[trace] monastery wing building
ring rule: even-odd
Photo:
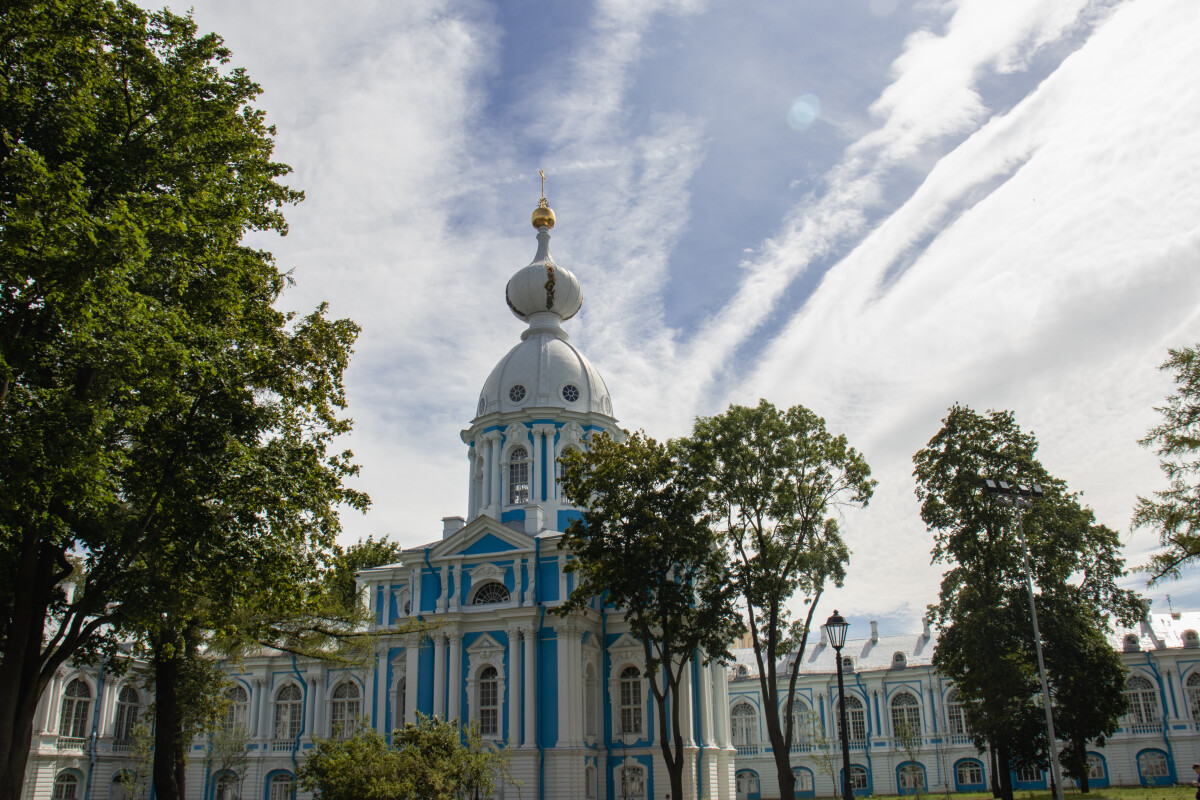
[[[485,380],[471,424],[460,434],[468,455],[467,515],[444,518],[440,539],[405,551],[400,562],[360,572],[376,631],[384,632],[370,668],[357,669],[275,653],[248,658],[232,672],[226,730],[247,732],[248,757],[232,761],[220,754],[211,735],[194,740],[188,757],[188,800],[308,800],[296,785],[296,771],[318,738],[350,735],[360,717],[385,735],[421,714],[478,722],[486,740],[511,750],[512,773],[523,786],[497,785],[495,800],[664,800],[669,784],[659,751],[661,737],[644,673],[642,644],[631,636],[620,610],[594,603],[585,613],[566,618],[551,613],[574,589],[574,576],[564,572],[570,556],[558,547],[565,526],[581,514],[560,496],[556,458],[600,432],[622,438],[604,379],[572,344],[563,326],[582,306],[581,284],[548,252],[554,216],[543,200],[533,215],[537,255],[507,283],[506,303],[527,328]],[[869,636],[850,640],[843,650],[852,784],[858,794],[908,794],[917,789],[983,791],[992,777],[991,760],[972,745],[953,686],[931,667],[935,633],[880,637],[873,622]],[[1200,760],[1200,613],[1150,615],[1136,628],[1111,633],[1130,671],[1126,694],[1131,706],[1119,733],[1089,753],[1092,784],[1162,785],[1190,779],[1190,763]],[[112,677],[95,668],[63,668],[39,702],[24,800],[128,800],[120,775],[135,769],[133,733],[151,698],[131,676]],[[684,685],[683,736],[689,754],[684,800],[757,800],[778,797],[774,760],[765,732],[756,660],[739,649],[731,666],[694,664]],[[805,653],[798,682],[797,737],[789,754],[799,797],[832,796],[841,784],[841,750],[832,712],[838,699],[833,649],[820,641]],[[1013,774],[1018,789],[1044,788],[1047,777],[1036,769]],[[404,633],[416,617],[437,626],[422,634]],[[897,728],[919,731],[916,741],[899,742]]]

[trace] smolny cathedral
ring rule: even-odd
[[[421,714],[478,723],[485,740],[510,749],[513,783],[498,783],[496,800],[663,800],[670,786],[659,752],[660,731],[643,669],[643,651],[617,608],[594,602],[585,613],[565,618],[551,613],[574,589],[574,576],[563,571],[571,554],[559,549],[563,529],[581,513],[560,497],[556,459],[600,433],[623,438],[604,379],[570,341],[563,325],[582,308],[581,284],[548,250],[555,217],[543,199],[533,214],[537,254],[507,282],[506,303],[527,328],[485,380],[473,419],[461,435],[468,459],[467,515],[445,517],[439,539],[405,551],[400,562],[359,573],[376,630],[384,632],[369,668],[356,668],[264,651],[231,668],[227,728],[246,731],[248,756],[233,766],[216,762],[211,735],[195,739],[189,755],[187,793],[194,800],[290,800],[310,797],[297,786],[296,771],[317,738],[348,735],[361,717],[385,736]],[[994,775],[991,760],[972,745],[953,686],[931,667],[934,631],[882,636],[873,623],[843,648],[851,780],[857,794],[909,794],[915,790],[984,791]],[[1161,785],[1190,780],[1190,764],[1200,760],[1200,613],[1147,614],[1137,628],[1114,630],[1110,638],[1127,663],[1129,710],[1118,733],[1089,754],[1092,787],[1121,784]],[[120,776],[133,768],[133,729],[152,699],[135,676],[110,677],[97,667],[63,667],[40,701],[23,798],[29,800],[129,800]],[[736,648],[734,664],[693,665],[687,678],[682,716],[688,759],[683,800],[757,800],[779,796],[753,652]],[[806,651],[798,685],[797,739],[789,756],[801,798],[841,793],[841,745],[833,713],[837,699],[835,652],[822,640]],[[1012,774],[1015,789],[1045,788],[1048,777],[1036,769]],[[895,733],[902,726],[920,731],[916,752],[902,746]],[[417,616],[435,626],[421,635],[404,632]]]

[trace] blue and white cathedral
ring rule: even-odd
[[[208,734],[192,741],[186,790],[189,800],[308,800],[295,781],[298,768],[319,738],[350,735],[361,718],[385,736],[421,714],[478,723],[486,741],[509,748],[514,784],[497,783],[494,800],[663,800],[669,788],[639,640],[633,638],[620,610],[594,601],[584,614],[553,615],[575,586],[565,569],[571,554],[559,548],[563,530],[580,512],[561,498],[556,459],[602,432],[621,439],[607,385],[562,328],[582,307],[581,284],[548,251],[555,216],[543,200],[533,214],[538,246],[533,261],[513,275],[506,288],[507,305],[528,328],[485,380],[471,424],[460,434],[468,455],[467,515],[444,517],[440,539],[404,551],[400,562],[359,572],[375,632],[381,633],[370,666],[356,668],[267,650],[230,667],[229,709],[223,728],[246,736],[245,753],[231,759]],[[874,621],[842,649],[851,782],[857,795],[985,790],[994,777],[990,759],[973,745],[954,686],[931,666],[936,631],[881,636]],[[1163,785],[1186,779],[1200,754],[1200,612],[1147,615],[1136,627],[1109,632],[1129,671],[1125,692],[1130,707],[1116,735],[1088,750],[1092,785]],[[121,776],[138,769],[133,732],[151,700],[136,667],[116,676],[91,666],[63,665],[40,700],[22,800],[146,800],[129,797]],[[693,664],[685,681],[681,719],[687,757],[684,800],[766,800],[779,797],[774,758],[766,735],[757,661],[748,649],[735,649],[731,666]],[[841,746],[833,712],[838,700],[834,652],[823,640],[810,647],[799,670],[794,742],[789,755],[798,797],[831,796],[841,789]],[[1034,767],[1011,775],[1017,789],[1045,788],[1048,776]],[[896,736],[899,729],[921,732],[916,749]],[[793,656],[778,664],[782,690]]]

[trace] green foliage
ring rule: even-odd
[[[356,588],[355,574],[364,569],[395,563],[400,560],[404,548],[399,543],[390,541],[385,537],[377,541],[371,536],[345,549],[335,544],[323,581],[332,602],[346,609],[357,609],[359,605],[359,593]]]
[[[1155,493],[1154,499],[1139,496],[1133,518],[1133,525],[1157,529],[1164,550],[1154,555],[1143,569],[1150,573],[1150,582],[1180,578],[1182,568],[1200,559],[1200,352],[1197,345],[1186,348],[1169,350],[1169,356],[1159,369],[1174,371],[1175,391],[1158,410],[1164,421],[1149,431],[1139,444],[1153,448],[1160,457],[1160,466],[1168,481],[1168,488]]]
[[[19,793],[36,701],[58,665],[110,651],[116,636],[132,632],[154,642],[159,664],[173,657],[173,642],[190,626],[217,630],[258,597],[276,607],[303,609],[317,567],[339,531],[338,507],[365,508],[367,497],[342,485],[356,470],[350,453],[333,450],[334,439],[349,430],[342,379],[358,329],[351,321],[327,319],[324,305],[298,319],[275,308],[288,279],[268,253],[242,244],[250,231],[286,232],[282,209],[302,196],[279,182],[291,169],[271,159],[274,132],[251,104],[260,91],[242,70],[227,68],[229,53],[216,34],[199,35],[191,18],[143,10],[127,0],[17,0],[0,11],[0,213],[0,464],[0,728],[13,734],[0,737],[0,799]],[[82,558],[81,579],[70,602],[59,586],[72,572],[71,553]],[[159,798],[175,796],[160,784]]]
[[[1044,761],[1047,746],[1043,712],[1035,699],[1039,694],[1023,554],[1013,510],[988,496],[982,488],[985,477],[1041,483],[1046,495],[1022,513],[1050,680],[1056,696],[1056,733],[1076,749],[1111,733],[1122,708],[1120,662],[1107,646],[1097,647],[1112,615],[1128,624],[1142,611],[1137,596],[1117,585],[1125,572],[1117,533],[1096,523],[1092,512],[1036,459],[1036,437],[1021,430],[1011,413],[991,411],[981,415],[962,405],[952,405],[940,431],[913,458],[922,518],[934,536],[933,559],[948,564],[937,605],[929,609],[942,629],[933,663],[957,684],[968,724],[979,746],[989,742],[1009,765]]]
[[[489,748],[483,741],[475,724],[460,731],[457,721],[446,722],[419,714],[416,722],[394,732],[391,745],[368,725],[362,725],[355,736],[344,740],[320,739],[298,771],[299,783],[305,790],[317,793],[325,800],[466,800],[472,797],[489,795],[497,777],[506,770],[506,753]]]
[[[119,781],[126,796],[132,800],[143,800],[148,787],[153,761],[153,736],[147,724],[143,722],[135,725],[132,732],[132,749],[128,756],[130,768],[121,771]]]
[[[704,512],[705,497],[700,482],[689,471],[678,443],[660,443],[639,431],[620,443],[605,435],[594,438],[586,452],[570,451],[564,459],[563,494],[583,511],[583,519],[570,522],[559,546],[573,555],[566,569],[581,577],[568,602],[554,612],[565,616],[589,609],[597,595],[623,610],[634,634],[643,644],[647,674],[662,730],[671,732],[659,740],[675,796],[682,796],[684,756],[678,694],[682,677],[694,659],[728,658],[728,645],[741,630],[724,554]]]
[[[838,518],[845,507],[866,506],[876,486],[865,460],[842,435],[831,435],[821,417],[800,405],[781,411],[763,399],[756,407],[731,406],[724,414],[696,420],[692,438],[687,442],[689,467],[701,478],[708,512],[722,531],[732,565],[733,584],[747,608],[749,625],[759,670],[765,720],[783,797],[790,800],[795,788],[788,756],[794,735],[792,728],[797,675],[821,593],[830,582],[841,586],[849,553],[840,533]],[[786,694],[781,705],[775,665],[787,653],[795,653]],[[805,598],[808,608],[805,620],[792,620],[788,606],[797,593]]]

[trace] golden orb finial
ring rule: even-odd
[[[552,209],[548,207],[544,191],[545,179],[544,171],[539,169],[539,174],[541,178],[541,197],[537,207],[533,212],[531,217],[533,226],[537,231],[544,227],[548,229],[554,227],[555,223],[555,215]]]

